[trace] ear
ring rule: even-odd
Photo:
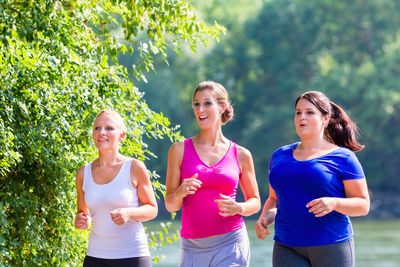
[[[328,113],[326,116],[325,114],[322,118],[322,120],[324,128],[328,126],[330,118],[330,116]]]
[[[225,111],[227,107],[227,105],[226,104],[222,104],[221,107],[221,113],[222,115]]]
[[[125,132],[121,132],[119,137],[119,141],[122,141],[124,138],[126,134]]]

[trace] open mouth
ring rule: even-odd
[[[209,117],[205,116],[199,116],[199,120],[202,121],[207,119]]]

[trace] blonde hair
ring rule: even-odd
[[[194,91],[192,101],[194,101],[194,98],[197,92],[207,90],[211,90],[215,99],[216,99],[217,103],[221,105],[226,105],[226,109],[225,110],[221,115],[221,120],[222,124],[225,124],[233,119],[234,115],[234,111],[230,101],[228,93],[224,87],[220,84],[216,82],[212,81],[203,81],[198,85]]]
[[[93,123],[94,125],[94,123],[100,116],[105,115],[111,116],[116,121],[120,128],[123,132],[126,132],[127,129],[126,128],[125,122],[121,115],[117,112],[113,110],[110,110],[106,109],[101,111],[96,115],[96,117]]]

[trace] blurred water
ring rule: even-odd
[[[352,220],[355,234],[356,258],[356,266],[367,267],[400,267],[400,220],[386,221],[354,220]],[[246,224],[249,235],[251,248],[251,267],[268,267],[272,266],[271,262],[272,256],[272,244],[273,246],[272,236],[263,241],[259,241],[256,237],[254,230],[254,221],[247,221]],[[156,250],[151,250],[152,256],[158,256],[161,258],[159,263],[152,265],[155,267],[174,267],[178,266],[180,253],[178,241]],[[153,222],[144,225],[148,226],[149,230],[157,228],[158,222]],[[179,221],[176,221],[174,225],[175,230],[179,228]]]

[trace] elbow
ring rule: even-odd
[[[176,198],[174,198],[170,195],[167,195],[166,193],[164,201],[165,206],[168,211],[168,212],[173,213],[181,209],[182,203],[178,204],[180,203],[176,201]]]
[[[369,211],[369,207],[361,210],[360,211],[356,216],[364,216],[368,215]]]
[[[166,195],[164,202],[166,208],[168,212],[172,213],[177,211],[177,210],[173,202],[172,203]]]
[[[151,203],[153,204],[149,204],[145,205],[146,209],[144,213],[142,213],[142,215],[134,219],[135,220],[140,222],[144,222],[152,220],[157,217],[158,213],[158,208],[157,203]]]
[[[165,202],[165,206],[168,212],[172,213],[177,211],[179,210],[175,205]]]
[[[370,209],[370,201],[369,199],[365,199],[365,203],[363,203],[363,204],[358,211],[358,214],[355,216],[365,216],[369,213]]]
[[[260,197],[256,197],[258,198],[255,198],[255,209],[253,214],[259,212],[261,208],[261,202]]]
[[[365,216],[369,213],[370,209],[370,204],[369,199],[368,201],[362,211],[362,212],[361,216]]]
[[[152,212],[150,217],[149,220],[155,219],[157,217],[158,213],[158,206],[156,205],[154,206],[153,207]]]
[[[365,203],[362,216],[365,216],[369,213],[370,209],[370,200],[368,196],[365,200]]]

